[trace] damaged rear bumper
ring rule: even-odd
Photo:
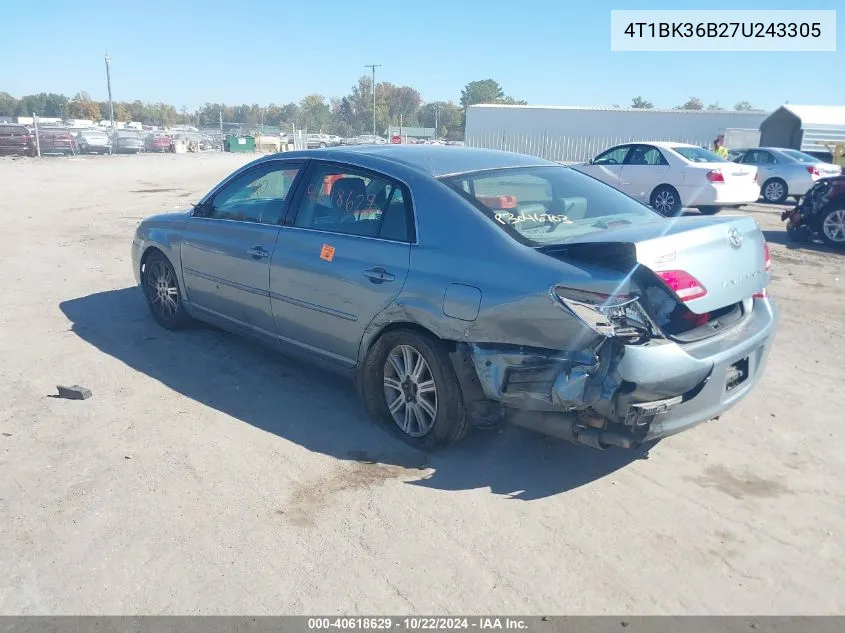
[[[779,318],[769,299],[754,299],[753,309],[731,330],[696,343],[680,344],[664,339],[640,345],[625,345],[611,338],[598,339],[591,348],[574,351],[540,349],[494,344],[460,344],[453,358],[470,415],[476,424],[483,427],[503,420],[575,442],[601,448],[611,445],[630,448],[680,432],[697,424],[718,417],[746,396],[762,376]]]

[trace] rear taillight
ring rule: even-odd
[[[811,176],[819,176],[820,172],[817,166],[807,166],[806,168],[808,172]]]
[[[643,308],[637,297],[623,294],[611,295],[562,286],[556,286],[552,292],[552,297],[564,308],[599,335],[618,339],[627,344],[634,344],[642,342],[658,334],[657,327]]]
[[[707,290],[695,277],[684,271],[676,270],[659,271],[655,274],[684,302],[686,302],[706,296]]]
[[[715,183],[724,183],[724,177],[720,169],[715,169],[708,172],[706,176],[708,181]]]

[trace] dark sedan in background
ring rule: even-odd
[[[0,124],[0,155],[21,155],[36,156],[35,137],[24,125],[11,124]]]
[[[141,133],[133,130],[119,130],[114,133],[112,140],[113,148],[116,153],[139,153],[145,151],[145,143]]]
[[[776,310],[767,295],[770,265],[767,243],[753,218],[744,216],[667,218],[604,183],[562,165],[522,155],[487,150],[420,145],[373,145],[275,154],[250,163],[221,182],[190,211],[153,216],[139,223],[132,245],[132,267],[154,317],[164,328],[179,329],[195,318],[255,337],[273,347],[352,376],[368,410],[401,438],[424,449],[459,440],[472,426],[487,427],[509,421],[597,448],[634,447],[716,417],[747,396],[762,374],[776,328]]]

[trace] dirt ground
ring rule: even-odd
[[[0,161],[0,421],[0,614],[478,613],[489,614],[840,614],[845,612],[845,454],[843,450],[845,257],[813,245],[789,249],[776,207],[748,207],[771,241],[775,276],[770,290],[783,316],[768,370],[756,391],[720,420],[658,443],[648,454],[577,447],[514,428],[476,434],[435,457],[416,454],[368,421],[349,384],[210,327],[172,334],[155,325],[133,280],[129,257],[132,234],[141,217],[186,206],[251,155],[200,154]],[[85,402],[52,398],[58,384],[83,384],[94,393]]]

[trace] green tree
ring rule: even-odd
[[[439,136],[445,136],[454,131],[459,131],[462,126],[462,113],[456,104],[451,101],[444,101],[425,103],[420,109],[418,117],[420,124],[424,127],[433,128],[437,125]]]
[[[0,116],[15,116],[17,112],[19,100],[5,92],[0,91]]]
[[[686,110],[704,110],[704,105],[701,99],[697,97],[691,97],[688,101],[681,105],[676,107],[675,109]]]
[[[300,128],[305,128],[311,131],[318,132],[326,128],[331,121],[331,110],[329,106],[325,101],[325,97],[317,94],[313,94],[307,96],[302,99],[299,105],[299,115],[297,123]]]
[[[632,99],[631,107],[637,109],[653,109],[654,107],[653,103],[649,101],[645,100],[642,97],[638,96]]]
[[[461,93],[460,102],[461,107],[465,110],[470,105],[485,103],[496,103],[504,98],[504,92],[501,86],[493,79],[470,81],[464,88]]]
[[[100,107],[98,103],[92,100],[87,92],[79,92],[71,99],[68,105],[68,113],[69,117],[74,118],[98,121],[101,119]]]
[[[734,110],[739,111],[752,111],[756,109],[749,102],[744,100],[737,102],[734,106]]]
[[[718,111],[723,110],[722,106],[720,105],[718,101],[716,102],[708,105],[706,109],[710,111]]]
[[[132,120],[131,113],[129,109],[125,103],[121,102],[113,103],[114,111],[114,121],[127,122]]]

